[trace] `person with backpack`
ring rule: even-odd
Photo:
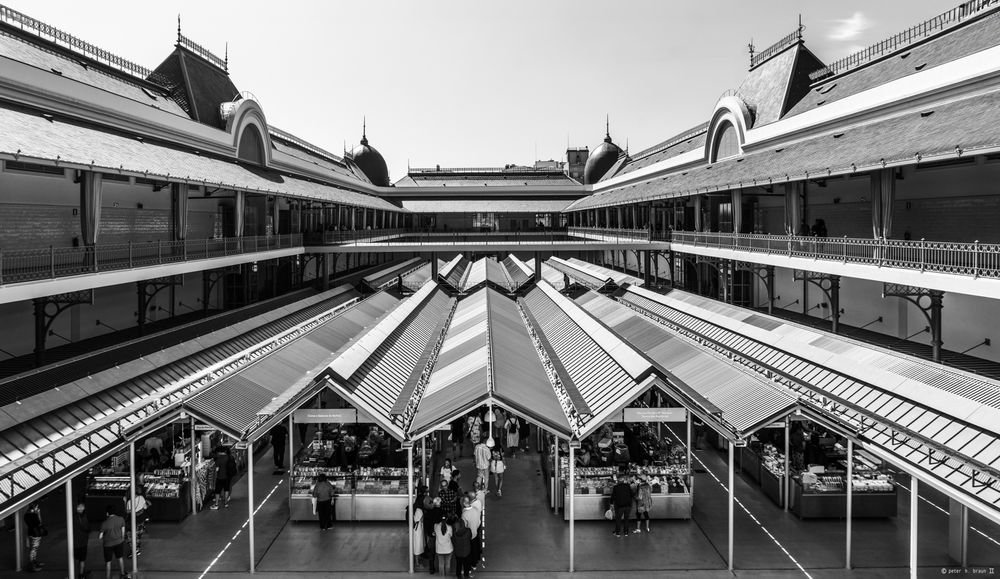
[[[519,436],[520,425],[518,419],[512,414],[507,417],[507,418],[504,424],[504,428],[506,432],[506,446],[511,457],[513,457],[520,444],[520,434]]]
[[[614,536],[620,537],[622,533],[627,537],[629,533],[628,517],[632,506],[633,494],[631,488],[623,475],[614,477],[616,482],[612,489],[611,496],[611,501],[615,523],[615,527]]]
[[[231,495],[231,483],[237,472],[235,460],[232,456],[230,448],[228,446],[216,453],[215,462],[217,469],[215,489],[216,495],[215,501],[211,507],[214,510],[218,509],[221,501],[224,507],[228,507]]]
[[[502,490],[503,476],[506,468],[503,455],[499,450],[493,450],[492,457],[489,469],[493,476],[497,491],[497,496],[502,498]]]

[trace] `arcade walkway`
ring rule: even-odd
[[[509,460],[502,498],[491,492],[486,501],[486,567],[476,577],[658,577],[681,576],[699,579],[734,577],[725,568],[726,523],[723,454],[711,449],[695,451],[696,482],[693,520],[652,521],[652,533],[615,538],[607,521],[581,521],[576,523],[576,574],[568,574],[568,525],[550,511],[540,453],[533,450]],[[761,578],[810,577],[817,579],[849,577],[884,579],[905,576],[908,557],[909,496],[904,487],[899,492],[899,515],[894,519],[855,520],[854,571],[843,571],[844,522],[837,520],[800,520],[776,507],[754,486],[737,475],[735,577]],[[256,533],[257,572],[253,577],[272,579],[288,577],[406,577],[406,528],[400,523],[342,523],[321,534],[315,524],[288,522],[285,477],[273,475],[269,452],[255,459]],[[246,480],[244,476],[235,486],[229,509],[206,510],[179,523],[150,523],[143,543],[140,578],[169,579],[210,577],[249,578],[246,527]],[[944,498],[923,489],[920,504],[920,576],[940,576],[940,568],[950,565],[946,554],[947,530]],[[1000,529],[973,515],[971,525],[992,538],[970,529],[969,560],[974,566],[1000,562]],[[65,577],[64,529],[55,516],[48,519],[52,533],[41,550],[48,569],[33,576],[52,579]],[[475,476],[468,443],[459,462],[465,487]],[[100,551],[92,536],[89,561],[95,577],[103,575]],[[1,568],[10,569],[11,550],[7,546],[0,557]],[[414,575],[426,575],[426,566]]]

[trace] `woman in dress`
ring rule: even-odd
[[[417,496],[413,506],[413,552],[415,560],[415,566],[420,568],[425,549],[424,511],[423,509],[424,497],[422,493]]]
[[[506,445],[511,457],[513,457],[520,444],[520,438],[519,434],[520,426],[518,419],[512,414],[506,418],[504,425],[504,430],[506,433]]]
[[[506,469],[503,455],[500,451],[495,449],[492,454],[492,457],[490,463],[490,472],[492,473],[497,492],[498,497],[502,497],[502,491],[503,475]]]

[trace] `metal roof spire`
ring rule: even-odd
[[[177,43],[180,44],[182,35],[181,32],[181,17],[180,13],[178,13],[177,20]]]
[[[367,145],[368,141],[366,135],[366,116],[363,116],[363,133],[361,141],[362,146],[363,145]]]

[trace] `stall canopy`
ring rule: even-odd
[[[663,295],[632,287],[619,299],[713,347],[725,349],[772,373],[797,394],[802,405],[848,428],[868,450],[889,461],[906,468],[954,498],[991,517],[1000,522],[1000,439],[995,426],[1000,423],[1000,382],[934,363],[898,355],[840,336],[678,291]]]
[[[656,323],[620,303],[591,291],[580,296],[575,300],[579,305],[653,360],[671,395],[682,401],[727,438],[731,440],[745,439],[749,434],[794,410],[798,401],[787,390],[769,383],[759,376],[734,365],[729,361],[681,337],[664,326]]]
[[[565,437],[572,435],[567,418],[525,326],[517,304],[491,288],[483,288],[460,302],[455,312],[428,383],[423,392],[409,429],[411,437],[420,437],[436,427],[484,403],[489,402],[508,408]]]
[[[577,258],[569,258],[567,262],[593,274],[600,278],[610,278],[618,286],[630,285],[643,286],[645,281],[639,278],[619,271],[581,260]]]
[[[400,261],[394,261],[378,271],[363,278],[364,285],[374,291],[385,289],[395,283],[397,279],[405,277],[419,269],[425,265],[427,261],[418,257]]]
[[[502,265],[507,271],[509,277],[516,290],[527,284],[533,277],[534,271],[514,255],[510,254],[503,260]]]
[[[330,366],[330,374],[336,391],[352,405],[371,416],[383,428],[398,439],[404,439],[404,424],[419,394],[415,392],[431,354],[436,347],[440,335],[454,310],[455,299],[448,296],[434,283],[429,282],[345,350]]]
[[[342,294],[343,302],[317,318],[315,327],[264,356],[246,368],[193,397],[184,403],[185,408],[195,417],[224,431],[241,440],[267,415],[261,412],[277,399],[285,399],[322,375],[342,347],[368,324],[394,307],[399,300],[382,292],[360,302],[360,294],[352,290]]]
[[[470,267],[470,261],[461,254],[458,254],[442,268],[439,271],[439,277],[441,281],[449,286],[456,291],[461,291],[467,274]]]
[[[539,284],[520,301],[547,354],[571,401],[576,414],[572,419],[578,438],[587,436],[615,413],[650,388],[657,379],[653,363],[641,353],[624,341],[547,283]]]
[[[546,263],[554,269],[567,276],[573,281],[590,289],[596,290],[600,291],[612,287],[614,283],[610,275],[605,274],[587,269],[554,256],[548,259]]]
[[[544,280],[554,287],[563,289],[566,284],[566,275],[550,266],[547,262],[543,262],[541,265],[542,280],[535,280],[540,282],[540,281]],[[534,272],[535,263],[535,259],[529,259],[524,263]]]

